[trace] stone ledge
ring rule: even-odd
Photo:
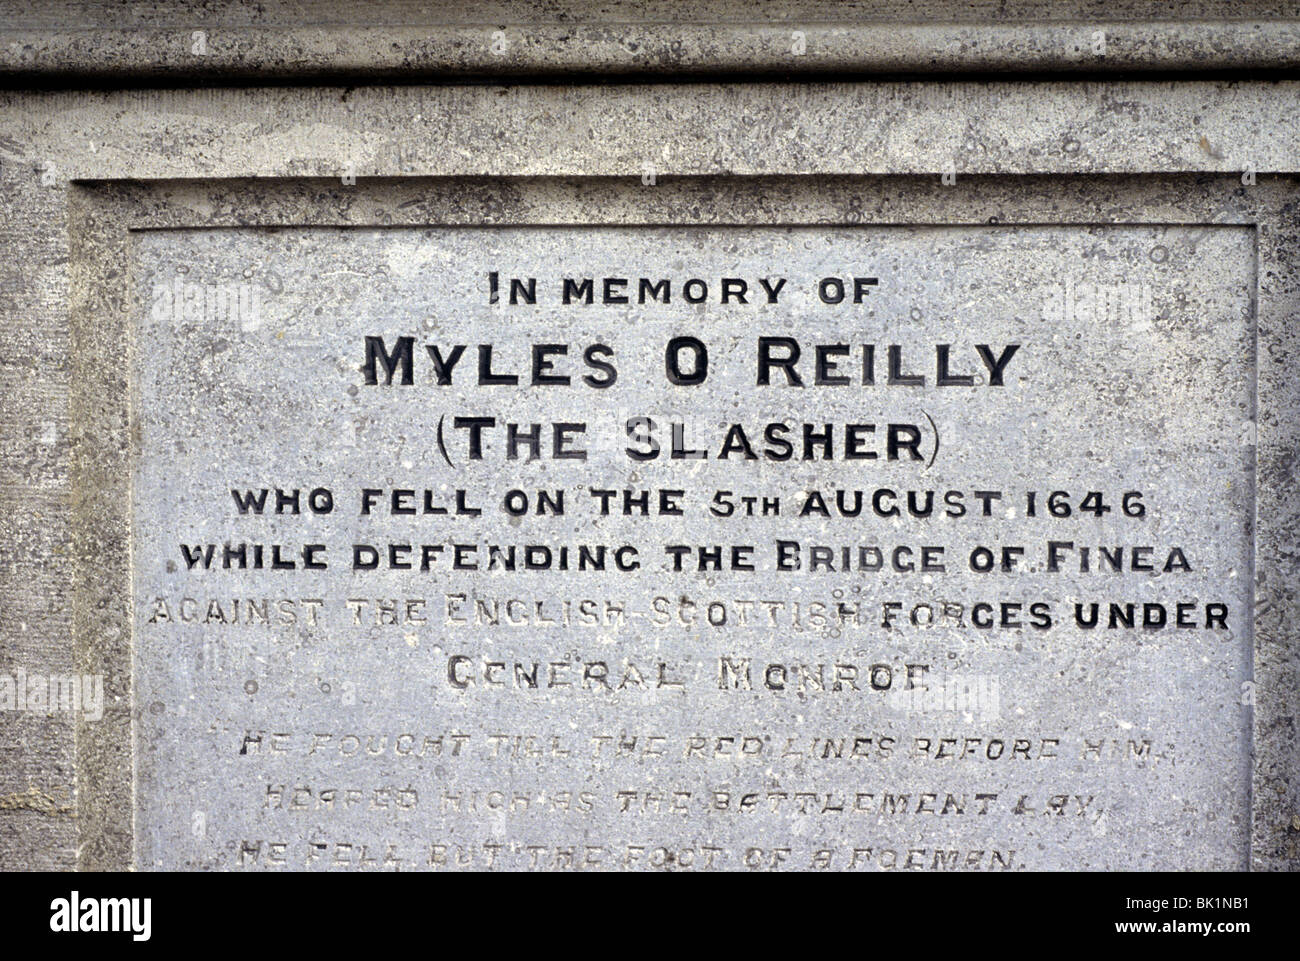
[[[0,31],[0,84],[7,86],[68,86],[83,83],[127,85],[220,81],[228,83],[559,80],[609,77],[660,80],[781,77],[1022,76],[1092,77],[1135,74],[1282,73],[1300,72],[1300,19],[1223,20],[1190,22],[1158,21],[916,22],[772,23],[467,24],[430,26],[256,26]]]

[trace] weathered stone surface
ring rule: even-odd
[[[1172,6],[1150,0],[1094,2],[904,0],[882,3],[799,0],[762,4],[732,0],[590,3],[507,0],[444,5],[431,12],[425,4],[394,0],[367,5],[363,24],[350,7],[268,3],[231,4],[198,12],[183,0],[121,7],[111,4],[14,4],[0,27],[0,79],[13,83],[158,82],[249,81],[346,82],[618,77],[691,79],[745,76],[1007,75],[1046,72],[1075,76],[1141,72],[1294,70],[1300,23],[1294,3],[1203,0]]]
[[[1248,715],[1241,698],[1249,673],[1254,241],[1245,229],[987,227],[962,228],[476,228],[149,233],[137,247],[139,427],[134,532],[139,862],[143,867],[426,867],[462,857],[479,867],[564,866],[569,855],[610,867],[673,851],[683,865],[735,868],[782,857],[792,866],[1043,868],[1240,868],[1248,862]],[[664,345],[688,335],[709,347],[708,379],[695,387],[667,382]],[[563,279],[593,279],[594,303],[563,303]],[[537,303],[511,305],[511,277],[531,284]],[[1096,629],[1079,628],[1074,604],[1101,605]],[[480,451],[457,418],[487,418]],[[396,350],[411,336],[410,385]],[[489,273],[500,272],[500,302],[490,304]]]
[[[148,623],[142,590],[179,591],[165,558],[142,547],[167,533],[159,517],[136,519],[132,504],[162,513],[161,498],[131,500],[135,473],[167,469],[147,451],[148,423],[182,429],[191,413],[141,399],[151,367],[140,336],[151,306],[140,296],[141,270],[168,270],[183,243],[215,271],[267,242],[310,277],[310,259],[277,246],[318,237],[326,250],[442,242],[466,263],[487,237],[534,225],[509,252],[543,271],[558,253],[581,257],[590,269],[629,242],[641,224],[675,225],[665,239],[704,265],[747,255],[718,246],[695,252],[700,229],[773,237],[791,224],[815,238],[858,224],[862,243],[911,236],[909,250],[893,255],[895,267],[932,265],[906,280],[922,315],[903,337],[867,341],[849,327],[836,331],[848,343],[913,344],[932,376],[943,320],[953,320],[955,369],[982,369],[971,350],[1015,319],[1042,318],[1043,304],[1007,293],[1058,283],[1086,297],[1102,276],[1162,291],[1189,326],[1109,330],[1121,351],[1102,371],[1113,393],[1081,399],[1088,417],[1110,427],[1136,425],[1140,440],[1101,430],[1089,447],[1062,449],[1063,434],[1045,431],[1046,468],[1071,475],[1150,478],[1163,494],[1146,527],[1197,546],[1189,555],[1204,568],[1157,578],[1099,574],[1107,593],[1139,581],[1158,594],[1182,582],[1217,592],[1230,607],[1229,634],[1200,631],[1188,645],[1135,630],[1131,644],[1078,632],[1084,644],[1037,644],[1024,628],[1021,652],[996,636],[940,633],[917,637],[916,651],[946,658],[948,637],[962,665],[1036,685],[1000,695],[1031,699],[1029,723],[1083,731],[1094,703],[1133,708],[1096,721],[1119,726],[1163,719],[1188,736],[1174,741],[1178,766],[1136,764],[1129,775],[1096,779],[1119,801],[1102,822],[1107,834],[1073,829],[1053,839],[1050,816],[1023,835],[1045,846],[1018,847],[1016,866],[1150,865],[1293,869],[1300,854],[1297,804],[1294,451],[1300,410],[1289,365],[1300,302],[1295,211],[1296,85],[1286,77],[1294,12],[1284,4],[1184,7],[1195,23],[1172,20],[1163,4],[826,7],[802,4],[808,57],[786,65],[780,43],[795,29],[768,7],[710,5],[710,16],[677,28],[664,7],[607,9],[622,26],[580,25],[563,5],[459,6],[423,38],[420,18],[401,2],[376,7],[376,34],[315,10],[319,31],[301,31],[303,12],[288,5],[232,5],[193,26],[184,5],[41,7],[6,15],[0,65],[8,83],[72,88],[0,94],[0,674],[103,676],[103,718],[34,711],[0,713],[0,864],[6,868],[231,863],[230,839],[284,827],[303,812],[254,809],[271,775],[319,774],[318,757],[241,756],[237,787],[164,811],[180,758],[188,747],[210,770],[222,770],[225,735],[179,715],[194,681],[195,704],[236,728],[279,718],[375,721],[386,718],[375,700],[329,708],[319,684],[277,705],[271,695],[317,679],[306,665],[341,676],[351,664],[385,685],[389,703],[441,711],[454,694],[429,686],[411,692],[437,655],[427,627],[411,646],[361,648],[361,660],[342,656],[353,625],[306,648],[301,636],[265,648],[258,695],[199,681],[204,634],[182,624],[172,660],[167,635]],[[785,74],[841,83],[113,89],[152,79],[675,77]],[[954,485],[1029,442],[1025,412],[1003,410],[985,420],[948,400],[924,407],[944,438],[925,474]],[[681,730],[725,717],[757,720],[762,699],[729,709],[720,691],[680,709],[612,694],[562,711],[541,697],[517,719],[500,703],[484,716],[466,716],[463,724],[516,720],[595,729],[627,714]],[[317,299],[337,312],[333,336],[351,344],[326,371],[340,383],[357,381],[362,354],[347,325],[402,317],[422,348],[427,333],[403,313],[432,289],[416,284],[381,310],[343,269],[264,305],[272,311]],[[266,404],[223,426],[203,424],[198,403],[189,447],[204,445],[213,464],[275,463],[254,424],[275,419]],[[706,788],[743,783],[744,764],[635,763],[624,778],[630,791],[700,776]],[[729,353],[711,358],[724,390],[682,417],[766,423],[782,412],[747,406]],[[887,399],[911,389],[861,386],[782,390],[799,421],[850,411],[834,394]],[[726,848],[780,846],[781,829],[803,847],[845,836],[798,826],[816,818],[765,811],[751,845],[733,825]],[[999,269],[979,290],[963,291],[929,245],[950,237],[987,256]],[[1041,75],[1023,83],[841,82],[903,66],[950,76],[1016,68]],[[1164,276],[1160,264],[1107,259],[1166,232],[1168,252],[1192,246],[1205,274]],[[662,638],[623,630],[599,650],[617,658],[691,640],[698,673],[719,650],[683,629]],[[317,419],[292,420],[336,399],[327,388],[280,414],[323,449],[342,444]],[[634,329],[547,313],[545,324],[626,343],[649,364]],[[667,840],[703,842],[712,815],[645,814]],[[698,388],[670,388],[627,371],[615,389],[639,406]],[[641,523],[634,526],[658,546],[665,532],[722,537],[722,521]],[[455,813],[424,819],[432,794],[405,820],[393,814],[404,858],[420,824],[445,828]],[[182,524],[228,522],[207,495],[171,518],[172,551]],[[515,769],[537,791],[576,765],[530,758]],[[211,377],[235,356],[217,348],[172,370],[179,377]],[[392,594],[407,575],[328,573],[330,591],[373,579]],[[431,777],[476,785],[494,771],[480,759]],[[966,430],[993,438],[960,461],[947,413]],[[1151,823],[1160,843],[1138,852],[1113,827]],[[438,399],[424,384],[395,390],[382,409],[409,409],[408,424],[428,409],[400,398],[403,390]],[[383,811],[338,814],[351,833],[379,832]],[[1054,424],[1078,395],[1067,386],[1028,399],[1050,405]],[[574,418],[611,420],[609,399],[580,396]],[[1207,82],[1208,70],[1271,69],[1270,79]],[[742,319],[716,328],[742,349],[761,332]],[[268,359],[237,365],[234,381],[212,381],[217,407],[228,409],[232,383]],[[212,60],[193,64],[183,41],[204,26]],[[1124,73],[1122,82],[1050,82],[1043,75]],[[760,519],[745,534],[770,543],[789,520]],[[376,780],[384,762],[341,759],[339,769]],[[817,720],[811,706],[766,718],[803,729]],[[1056,358],[1067,344],[1027,340],[1012,368],[1034,358],[1031,345]],[[861,650],[895,639],[891,655],[911,656],[901,631],[873,634]],[[1098,63],[1079,56],[1101,24],[1109,51]],[[843,654],[845,639],[817,639],[801,656]],[[585,774],[607,796],[621,771],[614,765]],[[198,481],[175,449],[167,485]],[[640,592],[680,586],[642,573],[624,579]],[[1032,465],[1012,463],[999,476],[1024,490]],[[588,465],[606,475],[651,485],[612,461]],[[320,524],[341,545],[361,519]],[[682,330],[712,343],[712,330],[686,314]],[[1046,576],[985,575],[991,581],[1038,586]],[[1023,532],[1025,517],[1003,519],[986,533]],[[1141,444],[1120,466],[1093,455]],[[969,601],[976,575],[944,576]],[[502,60],[486,43],[503,28],[510,47]],[[540,837],[537,810],[520,816],[527,837]],[[965,843],[962,832],[940,826],[931,840]],[[593,819],[557,816],[551,835]],[[553,629],[538,648],[570,654]],[[482,659],[489,636],[469,638],[470,653]],[[1138,69],[1165,70],[1161,80],[1137,82]],[[328,227],[345,225],[375,232],[351,238]],[[329,466],[360,469],[355,450]],[[765,485],[781,464],[754,464]],[[926,716],[888,715],[900,730]],[[1005,789],[1038,775],[996,776]],[[506,339],[526,338],[528,323],[509,327]],[[306,318],[275,314],[287,331]],[[1213,806],[1203,795],[1209,779],[1218,778]],[[1050,250],[1035,252],[1034,238],[1054,237]],[[155,764],[138,785],[136,761]],[[927,312],[927,303],[949,307],[950,317]],[[204,338],[204,324],[174,332]],[[145,704],[143,684],[164,693]]]

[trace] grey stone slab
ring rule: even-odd
[[[0,770],[0,864],[18,867],[124,867],[135,863],[132,726],[143,723],[133,697],[129,490],[134,449],[128,381],[134,238],[156,226],[213,229],[254,225],[625,224],[983,224],[1237,224],[1254,233],[1257,247],[1257,434],[1250,858],[1256,869],[1293,869],[1299,852],[1295,768],[1294,452],[1300,420],[1289,363],[1298,296],[1294,207],[1295,90],[1288,82],[1209,83],[1178,82],[559,87],[422,87],[68,92],[1,94],[0,197],[4,292],[0,305],[4,511],[0,512],[0,670],[86,671],[105,675],[106,714],[95,724],[0,715],[0,742],[16,758]],[[649,157],[657,175],[653,190],[640,186]],[[360,179],[350,188],[337,180],[352,164]],[[946,168],[960,174],[950,189],[938,182]]]
[[[1239,868],[1248,863],[1254,405],[1254,234],[1240,227],[476,228],[148,232],[136,246],[138,434],[133,529],[138,865],[165,868],[439,867],[443,858],[512,867],[627,866],[644,859],[736,869],[786,858],[789,867],[1046,869]],[[542,423],[541,457],[512,459],[497,426],[476,459],[457,416]],[[365,337],[414,337],[411,386],[365,383]],[[664,378],[664,344],[689,334],[711,349],[707,383],[673,387]],[[800,386],[755,383],[760,336],[801,343]],[[629,279],[633,304],[563,304],[564,277]],[[620,492],[680,490],[681,515],[622,516]],[[536,305],[489,304],[488,273],[536,280]],[[548,357],[574,385],[528,385],[532,344],[566,344]],[[562,516],[508,515],[507,492],[564,499]],[[776,517],[718,517],[716,507],[748,495],[780,499]],[[859,305],[823,303],[820,279],[868,277]],[[631,551],[637,570],[580,570],[582,548]],[[633,460],[628,420],[653,417],[660,458]],[[522,372],[520,386],[480,386],[473,367],[482,344],[494,347],[493,372]],[[439,387],[425,345],[468,347],[448,386]],[[581,359],[590,345],[606,345],[619,379],[602,390],[577,381],[608,372]],[[554,459],[549,424],[582,422],[572,442],[585,459]],[[635,304],[639,277],[670,282],[671,304]],[[934,517],[891,516],[910,491],[938,499]],[[815,385],[815,345],[838,345],[829,377],[848,384]],[[832,428],[832,451],[801,449],[801,424]],[[870,507],[848,519],[835,506],[835,491],[863,491]],[[981,573],[981,548],[1014,553],[1014,570]],[[937,385],[936,347],[971,385]],[[793,424],[794,458],[763,433],[769,423]],[[720,303],[722,277],[744,280],[749,303]],[[235,495],[270,490],[266,515],[237,508]],[[697,548],[723,545],[723,570],[699,569]],[[846,460],[845,424],[863,424],[860,459]],[[1098,629],[1079,628],[1074,605],[1101,604]],[[299,492],[300,513],[274,511],[275,489]],[[479,517],[424,514],[457,505],[456,491]],[[773,305],[758,278],[787,279]],[[890,458],[890,429],[915,447]],[[863,344],[872,344],[872,383],[863,385]],[[890,365],[925,382],[890,385]],[[1139,626],[1107,624],[1112,603]],[[271,570],[274,544],[296,568]],[[816,490],[830,502],[824,517],[807,500]],[[611,491],[606,517],[593,490]],[[679,566],[666,546],[690,548]]]
[[[1224,190],[1220,183],[1123,178],[1087,181],[967,182],[966,191],[936,190],[921,179],[801,181],[797,186],[779,181],[681,182],[649,190],[581,182],[519,182],[505,207],[494,209],[492,221],[651,222],[786,221],[848,216],[859,222],[909,222],[942,225],[954,222],[1058,221],[1096,231],[1098,217],[1122,224],[1135,217],[1188,222],[1187,241],[1195,245],[1218,231],[1208,221],[1273,224],[1288,195],[1286,182],[1264,181],[1253,190]],[[74,230],[88,239],[78,260],[83,294],[96,293],[79,312],[74,336],[88,363],[80,381],[90,392],[76,410],[97,413],[86,424],[103,423],[78,489],[103,489],[101,505],[86,508],[87,532],[106,541],[87,558],[84,605],[98,611],[83,634],[88,652],[115,676],[132,675],[127,648],[103,638],[134,634],[129,613],[119,621],[120,598],[129,591],[120,533],[131,526],[113,492],[125,486],[128,460],[107,455],[117,435],[130,448],[124,424],[135,414],[116,404],[104,407],[101,396],[126,401],[120,385],[121,366],[96,361],[121,354],[113,346],[148,303],[120,288],[136,262],[112,225],[193,226],[199,209],[266,209],[285,222],[330,222],[339,217],[363,224],[399,220],[419,226],[422,218],[481,225],[485,200],[500,195],[493,182],[412,183],[362,190],[340,187],[250,191],[246,186],[219,197],[196,185],[146,192],[99,189],[82,196],[88,203]],[[1294,407],[1294,390],[1277,360],[1284,357],[1284,329],[1273,322],[1290,311],[1297,287],[1286,267],[1287,235],[1268,228],[1256,233],[1261,264],[1257,306],[1262,358],[1270,358],[1257,383],[1260,418],[1257,425],[1260,526],[1255,548],[1264,572],[1256,596],[1255,687],[1240,690],[1238,710],[1255,723],[1256,764],[1251,853],[1256,866],[1286,866],[1288,821],[1286,713],[1290,652],[1270,639],[1288,637],[1291,605],[1269,601],[1287,591],[1277,557],[1292,522],[1286,477],[1289,419],[1278,415]],[[130,771],[121,769],[122,728],[99,724],[83,736],[82,797],[106,798],[111,804],[86,822],[88,846],[116,859],[131,850],[130,807],[135,787]],[[1251,447],[1251,420],[1241,424],[1240,446]],[[771,207],[769,199],[779,194],[785,207]],[[208,224],[238,225],[220,216]],[[144,708],[133,710],[139,725]]]
[[[1261,867],[1285,867],[1293,855],[1287,769],[1293,745],[1287,734],[1292,606],[1286,603],[1285,546],[1294,518],[1287,467],[1295,398],[1284,364],[1287,327],[1276,322],[1293,309],[1297,286],[1287,265],[1288,233],[1272,228],[1289,197],[1289,181],[1266,179],[1248,189],[1210,181],[1115,178],[1086,180],[964,181],[964,190],[937,190],[923,179],[737,180],[729,182],[680,181],[650,189],[593,181],[517,181],[505,206],[491,207],[489,200],[503,196],[492,181],[394,183],[367,189],[340,186],[238,187],[223,195],[198,184],[146,191],[100,188],[82,194],[73,234],[83,238],[74,275],[80,277],[74,339],[85,362],[76,382],[85,392],[73,407],[99,440],[79,469],[78,490],[103,492],[83,508],[85,575],[81,582],[79,609],[96,612],[77,632],[87,656],[117,678],[131,676],[130,654],[120,639],[134,633],[120,599],[130,592],[123,538],[131,525],[120,492],[128,487],[129,460],[112,451],[134,449],[120,365],[100,360],[121,355],[137,299],[121,286],[136,262],[116,224],[150,227],[240,224],[231,215],[206,212],[261,209],[281,223],[331,223],[340,218],[362,224],[483,223],[486,208],[489,222],[594,223],[804,222],[839,218],[861,223],[1061,223],[1094,230],[1100,220],[1123,224],[1140,218],[1187,223],[1193,244],[1216,231],[1211,222],[1257,224],[1259,370],[1258,376],[1256,585],[1253,688],[1242,689],[1240,709],[1253,718],[1252,864]],[[122,765],[124,731],[119,725],[87,725],[82,736],[81,796],[108,802],[83,821],[83,847],[101,864],[132,856],[134,774]],[[1242,446],[1250,447],[1251,423],[1242,423]]]

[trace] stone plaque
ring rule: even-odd
[[[1240,869],[1250,858],[1256,242],[1247,226],[998,225],[752,226],[316,227],[143,231],[134,246],[132,541],[137,863],[140,868],[297,869]]]

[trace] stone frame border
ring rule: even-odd
[[[965,176],[945,187],[936,178],[898,175],[779,177],[739,176],[667,178],[652,187],[633,177],[426,177],[361,179],[354,187],[324,179],[78,181],[69,190],[70,413],[73,558],[71,603],[77,671],[105,674],[107,711],[97,725],[78,720],[76,739],[78,868],[97,870],[134,867],[133,717],[143,708],[132,700],[131,459],[133,455],[133,289],[131,278],[136,232],[153,229],[297,226],[401,227],[680,224],[851,225],[896,224],[1234,225],[1254,227],[1256,244],[1256,409],[1253,769],[1250,866],[1258,871],[1300,869],[1300,687],[1298,683],[1300,563],[1291,542],[1300,526],[1300,493],[1294,482],[1300,439],[1300,380],[1289,375],[1289,359],[1299,347],[1300,277],[1300,176],[1262,176],[1248,187],[1235,175],[1152,174],[1071,176]]]
[[[903,21],[841,22],[818,20],[592,24],[587,23],[433,24],[426,26],[325,26],[313,29],[214,26],[204,30],[205,53],[194,56],[192,26],[125,30],[106,23],[90,48],[75,32],[0,31],[0,86],[78,86],[110,81],[116,85],[191,83],[379,83],[383,82],[661,80],[668,65],[675,81],[733,78],[834,79],[872,77],[1053,75],[1075,77],[1158,75],[1179,73],[1292,76],[1300,69],[1300,19],[1225,19],[1204,21],[1099,19],[1000,23]],[[1098,35],[1104,35],[1104,54],[1092,52]]]
[[[277,0],[204,6],[189,0],[148,0],[126,14],[115,3],[48,0],[37,9],[16,0],[0,0],[0,85],[63,88],[108,83],[114,86],[272,83],[559,82],[613,78],[679,82],[684,80],[1049,75],[1057,78],[1182,75],[1293,76],[1300,68],[1300,7],[1289,0],[1187,0],[1177,5],[1146,0],[609,0],[596,6],[579,0],[464,0],[452,5],[430,5],[401,0],[373,0],[362,19],[350,6],[330,1],[312,5]]]

